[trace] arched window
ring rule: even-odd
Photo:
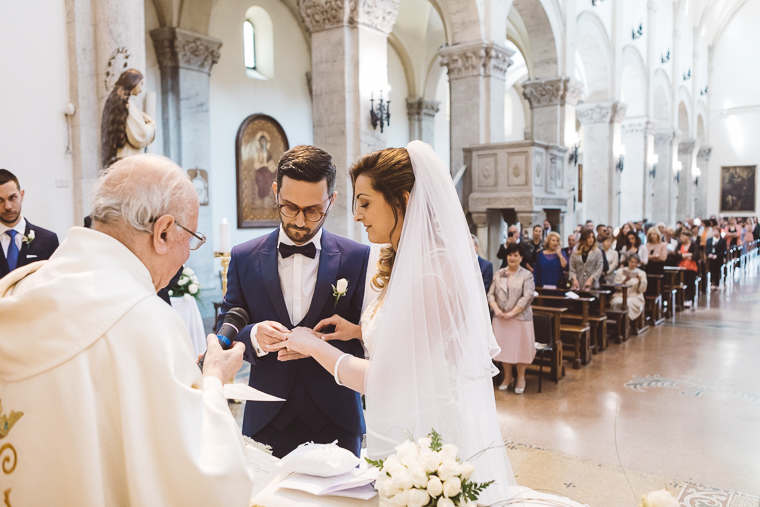
[[[274,79],[274,58],[273,23],[267,11],[257,5],[247,9],[245,20],[243,24],[244,62],[247,75],[252,78],[266,80]]]

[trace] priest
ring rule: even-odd
[[[197,229],[199,205],[195,189],[182,169],[164,157],[143,154],[128,157],[114,164],[94,185],[92,209],[93,229],[74,227],[50,260],[21,267],[0,280],[0,449],[3,468],[0,495],[7,505],[75,505],[79,507],[122,505],[201,506],[248,507],[253,484],[245,466],[242,436],[228,408],[221,384],[242,366],[243,344],[224,352],[215,337],[210,336],[203,374],[196,364],[189,334],[178,314],[156,295],[157,289],[165,286],[194,249],[206,239]]]

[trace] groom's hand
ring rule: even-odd
[[[267,352],[275,352],[281,348],[276,346],[287,339],[288,329],[277,321],[265,321],[258,324],[255,337],[260,347]]]

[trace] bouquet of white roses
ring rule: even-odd
[[[169,290],[168,295],[171,297],[182,297],[186,295],[193,297],[200,302],[200,292],[201,286],[199,281],[193,270],[188,267],[184,267],[182,274],[176,285]]]
[[[469,462],[461,462],[458,457],[458,448],[450,444],[444,444],[439,434],[433,429],[429,436],[420,438],[417,443],[411,440],[396,447],[397,453],[384,460],[367,460],[371,465],[381,469],[375,485],[380,497],[380,507],[475,507],[477,498],[493,481],[485,483],[474,483],[470,479],[475,469]]]

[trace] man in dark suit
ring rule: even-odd
[[[283,361],[300,356],[285,350],[277,351],[276,344],[287,339],[289,331],[296,327],[314,328],[319,322],[336,314],[355,324],[360,321],[370,249],[368,247],[330,233],[322,227],[338,192],[334,192],[336,172],[329,154],[314,146],[298,146],[285,153],[278,163],[277,178],[273,188],[280,214],[280,227],[272,233],[237,246],[232,250],[228,278],[228,287],[218,324],[232,307],[241,307],[250,314],[251,322],[235,338],[246,345],[246,360],[252,364],[249,383],[252,387],[286,400],[282,402],[247,402],[243,424],[243,433],[257,441],[272,446],[274,455],[281,458],[304,442],[329,443],[337,440],[339,445],[359,455],[365,427],[360,394],[337,384],[331,374],[311,358]],[[330,342],[344,352],[363,358],[364,350],[360,340]],[[342,286],[341,280],[348,281],[345,295],[336,298],[333,287]]]
[[[3,255],[0,259],[0,279],[16,268],[38,261],[49,259],[58,246],[59,242],[56,234],[32,224],[25,219],[21,212],[25,192],[20,187],[18,180],[14,174],[5,169],[0,169],[0,243],[2,247]]]
[[[485,288],[486,294],[490,289],[493,278],[493,264],[489,261],[485,259],[480,256],[480,243],[478,238],[473,234],[471,234],[474,246],[477,256],[479,265]]]
[[[721,237],[721,230],[717,225],[713,225],[713,236],[707,239],[705,247],[705,253],[708,261],[711,283],[711,289],[717,289],[720,284],[720,278],[721,268],[724,264],[727,251],[727,244],[725,238]],[[717,224],[717,221],[713,221],[713,224]]]

